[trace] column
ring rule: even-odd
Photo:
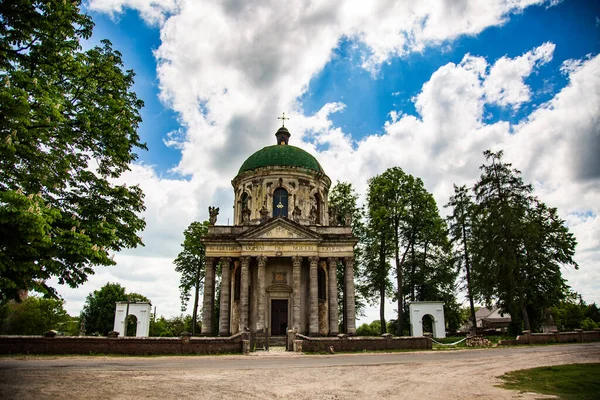
[[[314,256],[309,257],[310,267],[310,304],[309,327],[309,336],[319,336],[319,323],[318,290],[318,263],[319,257]]]
[[[215,283],[214,274],[214,265],[213,258],[206,258],[205,263],[205,275],[203,299],[202,325],[201,334],[204,336],[210,336],[212,331],[213,310],[214,300],[214,287]]]
[[[301,302],[300,293],[301,265],[302,261],[302,256],[292,256],[293,268],[293,308],[293,328],[300,332],[301,330],[300,305]]]
[[[240,305],[239,332],[243,332],[248,327],[249,305],[249,267],[250,257],[246,256],[240,258],[241,263],[240,296]]]
[[[265,305],[266,301],[265,282],[265,271],[266,267],[267,257],[260,255],[262,256],[257,257],[258,265],[258,300],[257,305],[258,311],[257,326],[257,330],[260,331],[265,328]]]
[[[231,277],[230,273],[231,269],[231,258],[227,257],[223,257],[221,260],[221,270],[222,268],[221,281],[220,306],[219,335],[222,336],[230,336],[230,299]]]
[[[336,274],[338,259],[331,256],[328,260],[329,270],[328,268],[329,302],[329,328],[330,336],[336,336],[339,332],[338,326],[339,322],[338,311],[338,301],[337,278],[337,274]]]
[[[353,269],[354,263],[354,257],[344,257],[345,265],[345,284],[346,302],[346,306],[347,334],[352,335],[356,334],[355,315],[355,302],[354,279],[354,273]]]

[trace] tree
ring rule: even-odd
[[[488,150],[484,154],[490,164],[481,166],[483,173],[473,189],[476,197],[473,236],[473,287],[487,304],[496,300],[501,309],[511,314],[511,333],[519,333],[522,323],[528,331],[532,326],[529,313],[534,319],[539,318],[539,311],[556,304],[565,297],[568,287],[562,277],[560,267],[569,265],[578,268],[573,259],[576,243],[575,239],[553,208],[548,207],[533,196],[531,185],[524,184],[519,171],[502,161],[503,151],[495,153]]]
[[[190,332],[192,325],[192,317],[189,315],[182,315],[173,317],[167,320],[164,316],[152,319],[150,323],[149,336],[154,337],[173,337],[180,336],[182,332]]]
[[[391,255],[390,251],[392,248],[389,244],[389,236],[385,227],[380,225],[382,221],[378,214],[381,210],[378,206],[382,199],[378,197],[380,193],[377,193],[370,184],[367,196],[367,222],[364,236],[361,244],[364,249],[363,254],[360,291],[364,297],[372,302],[378,299],[379,303],[380,318],[379,322],[380,334],[386,333],[385,309],[385,302],[386,294],[392,291],[393,287],[389,275],[391,267],[388,259]]]
[[[130,89],[133,84],[133,71],[123,71],[122,55],[113,49],[108,41],[85,52],[81,50],[80,40],[91,37],[93,22],[89,16],[80,13],[81,0],[67,1],[16,0],[0,2],[0,147],[0,303],[15,298],[20,290],[35,290],[41,293],[55,295],[55,290],[46,284],[48,278],[57,277],[59,283],[75,287],[86,281],[96,265],[115,265],[109,253],[143,244],[136,232],[144,228],[145,222],[137,215],[144,210],[142,191],[136,186],[117,185],[115,181],[138,156],[132,151],[135,147],[145,149],[136,131],[141,120],[139,111],[143,104]]]
[[[72,319],[64,309],[64,301],[50,298],[43,298],[35,296],[30,296],[19,302],[12,301],[3,306],[5,316],[1,325],[1,330],[2,334],[11,335],[40,335],[50,330],[69,331],[69,324]]]
[[[114,327],[116,303],[120,301],[141,302],[150,302],[150,300],[141,294],[135,293],[126,294],[126,289],[118,283],[109,283],[91,293],[87,296],[81,316],[81,318],[85,318],[85,328],[87,334],[106,336]]]
[[[364,235],[363,214],[363,210],[357,205],[358,195],[355,191],[351,183],[338,181],[330,191],[328,208],[329,212],[329,223],[333,226],[345,226],[350,219],[353,235],[360,239]],[[346,303],[344,285],[344,276],[345,272],[340,260],[336,269],[338,289],[338,305],[340,309],[339,315],[342,317],[342,330],[347,333],[347,327],[345,307]],[[355,281],[360,280],[362,253],[362,246],[359,245],[354,247],[354,275]],[[364,309],[360,289],[355,292],[355,312],[357,316],[361,314]]]
[[[449,203],[445,207],[452,207],[453,213],[447,218],[449,225],[449,232],[451,237],[451,241],[459,248],[458,264],[459,268],[464,265],[466,283],[467,295],[470,305],[470,320],[474,331],[476,328],[476,321],[473,291],[471,281],[471,269],[470,244],[472,241],[472,227],[473,223],[472,218],[474,210],[474,205],[472,199],[466,186],[464,185],[460,187],[454,185],[454,195],[450,197]]]
[[[446,225],[440,215],[433,196],[425,189],[422,180],[406,174],[399,167],[393,167],[369,181],[368,209],[370,232],[381,244],[385,241],[390,248],[385,257],[393,257],[395,261],[395,269],[397,288],[396,299],[398,303],[398,318],[395,324],[397,336],[403,335],[405,321],[403,315],[407,309],[405,301],[443,300],[449,304],[454,304],[454,281],[456,276],[453,271]],[[382,260],[384,256],[381,252],[379,265],[383,265]]]
[[[207,234],[209,224],[207,220],[202,223],[198,222],[192,222],[184,232],[184,241],[182,244],[183,249],[174,261],[176,271],[181,274],[180,283],[180,295],[182,306],[184,312],[190,299],[192,289],[194,294],[194,303],[192,313],[192,321],[191,332],[194,336],[196,332],[197,318],[197,312],[199,300],[199,294],[203,287],[203,283],[205,275],[205,247],[200,240]]]

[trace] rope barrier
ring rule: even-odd
[[[466,340],[467,339],[466,337],[456,342],[447,344],[438,342],[433,339],[431,339],[433,343],[435,343],[439,345],[446,346],[454,346]]]

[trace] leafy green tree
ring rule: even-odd
[[[402,169],[395,167],[387,170],[382,174],[369,180],[369,217],[372,221],[372,234],[385,237],[386,241],[390,244],[395,262],[395,272],[397,280],[397,286],[398,318],[396,324],[396,334],[399,336],[403,335],[404,329],[403,311],[404,307],[404,277],[403,268],[412,237],[408,239],[402,259],[400,259],[401,246],[405,240],[404,219],[407,211],[409,194],[414,181],[413,177],[404,173]]]
[[[0,149],[0,303],[15,298],[20,290],[32,290],[54,296],[56,291],[45,283],[52,277],[57,277],[59,283],[75,287],[86,281],[96,265],[115,265],[109,253],[143,244],[136,232],[144,229],[145,223],[139,215],[144,209],[142,191],[136,186],[116,185],[115,181],[137,157],[133,148],[146,149],[137,133],[142,103],[131,90],[134,75],[132,71],[124,71],[121,54],[113,49],[108,41],[85,52],[81,50],[80,39],[90,39],[93,26],[92,18],[80,12],[81,0],[69,1],[14,0],[0,2]]]
[[[458,262],[459,268],[464,266],[467,294],[470,306],[470,319],[473,331],[476,329],[476,321],[473,291],[471,281],[471,268],[470,245],[472,241],[472,233],[474,205],[469,191],[465,185],[459,187],[454,184],[454,195],[450,197],[449,203],[445,207],[452,207],[452,214],[448,217],[449,231],[452,243],[459,249]]]
[[[385,309],[385,301],[387,293],[393,292],[393,288],[389,274],[391,269],[391,265],[388,260],[392,255],[388,231],[385,226],[380,225],[384,222],[380,217],[378,213],[382,210],[379,205],[382,200],[378,197],[380,193],[373,190],[373,186],[370,184],[367,196],[367,222],[362,240],[363,252],[361,279],[361,283],[358,288],[363,296],[372,303],[379,302],[380,320],[379,319],[380,334],[386,333]]]
[[[495,153],[488,150],[484,154],[490,164],[480,166],[483,172],[473,189],[476,197],[473,236],[473,273],[474,289],[488,305],[495,300],[502,309],[511,315],[511,333],[519,333],[522,324],[526,330],[532,329],[532,322],[539,318],[540,310],[555,305],[566,296],[568,288],[561,274],[561,266],[577,266],[573,259],[576,243],[575,239],[553,208],[548,207],[533,196],[531,185],[524,184],[519,171],[502,161],[503,151]]]
[[[194,294],[194,302],[192,312],[192,318],[191,333],[196,335],[197,314],[199,299],[199,295],[203,288],[203,284],[205,275],[205,246],[201,243],[201,239],[207,234],[209,225],[207,220],[202,223],[198,222],[192,222],[184,232],[184,241],[182,244],[183,249],[174,261],[176,272],[181,273],[180,284],[180,295],[183,312],[185,310],[190,299],[192,290]]]
[[[19,302],[11,301],[4,305],[4,318],[2,322],[2,334],[13,335],[40,335],[50,330],[65,331],[69,332],[69,325],[72,319],[64,309],[64,301],[58,299],[30,296]]]
[[[150,300],[141,294],[135,293],[127,294],[125,288],[118,283],[109,283],[91,293],[87,296],[81,316],[81,318],[85,318],[85,328],[87,334],[106,336],[114,327],[116,303],[120,301],[141,302],[150,302]]]
[[[182,314],[168,319],[163,316],[156,319],[152,319],[150,325],[150,331],[149,335],[152,337],[176,337],[180,336],[182,332],[190,332],[192,325],[192,315],[184,315]]]
[[[374,320],[376,321],[373,321],[369,324],[363,324],[359,327],[357,328],[356,332],[357,336],[379,336],[381,331],[382,331],[379,320]]]
[[[344,226],[350,221],[352,228],[352,233],[360,240],[364,234],[363,211],[358,205],[358,196],[351,183],[338,181],[330,191],[328,208],[329,212],[329,225]],[[345,318],[345,302],[344,278],[345,270],[341,264],[341,259],[336,269],[338,289],[338,305],[340,309],[338,314],[342,320],[341,326],[343,332],[347,332],[347,324]],[[360,280],[362,256],[363,249],[361,245],[354,247],[354,274],[355,282]],[[355,294],[355,312],[357,316],[362,314],[365,307],[360,290],[357,290]]]
[[[404,335],[405,328],[406,301],[442,300],[449,304],[454,304],[454,283],[456,276],[447,235],[447,229],[444,221],[441,217],[433,196],[425,189],[422,180],[406,174],[399,167],[393,167],[369,181],[368,210],[370,230],[368,232],[381,243],[386,242],[389,247],[389,253],[385,254],[385,258],[392,257],[395,261],[395,270],[397,289],[395,298],[398,303],[398,318],[395,323],[397,336]],[[382,261],[384,256],[383,251],[379,258],[379,265],[384,266]]]

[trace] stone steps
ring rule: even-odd
[[[269,338],[269,346],[272,347],[281,346],[285,347],[286,345],[286,337],[284,336],[272,336],[270,337]]]

